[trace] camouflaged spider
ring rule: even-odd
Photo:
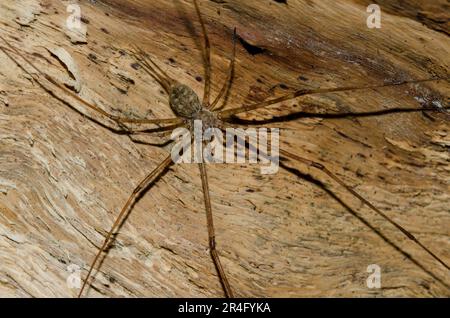
[[[234,35],[232,56],[229,66],[226,81],[215,99],[211,102],[211,72],[210,43],[197,0],[193,0],[196,12],[201,25],[204,41],[203,52],[203,58],[205,69],[205,81],[202,101],[194,90],[172,78],[141,50],[136,47],[133,54],[144,70],[159,83],[168,95],[170,106],[176,117],[164,119],[133,119],[115,116],[86,101],[51,77],[41,71],[27,58],[2,37],[6,47],[0,47],[12,60],[16,61],[12,54],[18,55],[36,71],[41,76],[49,82],[77,100],[86,107],[100,115],[110,119],[116,123],[130,134],[141,131],[133,129],[129,125],[153,124],[159,126],[161,131],[166,131],[176,127],[185,127],[192,129],[192,121],[197,120],[204,122],[206,127],[217,127],[222,130],[233,125],[232,119],[234,115],[264,108],[268,106],[308,95],[378,88],[439,80],[435,78],[415,81],[404,81],[388,84],[360,87],[345,87],[326,89],[301,89],[281,97],[239,107],[223,109],[226,105],[226,97],[231,88],[233,79],[236,49],[236,29]],[[135,201],[142,192],[152,186],[157,178],[162,175],[173,162],[171,156],[167,155],[136,187],[125,203],[92,262],[79,294],[79,298],[89,283],[89,279],[101,256],[113,239],[114,233],[119,229]],[[323,172],[344,188],[368,207],[398,229],[409,239],[419,246],[449,271],[449,266],[419,241],[409,232],[360,195],[322,164],[308,159],[280,148],[281,159],[298,162]],[[208,231],[209,249],[226,297],[234,297],[233,289],[230,284],[216,248],[215,234],[206,165],[202,161],[198,166],[201,176]],[[421,108],[414,111],[437,110],[434,108]],[[36,74],[30,74],[36,80]]]

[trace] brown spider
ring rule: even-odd
[[[248,112],[303,96],[318,94],[395,86],[440,80],[436,78],[412,81],[402,81],[391,84],[385,84],[361,87],[345,87],[326,89],[301,89],[281,97],[261,102],[223,110],[226,105],[226,100],[225,96],[229,93],[233,79],[236,49],[236,28],[234,32],[233,51],[227,74],[226,81],[215,99],[211,103],[211,74],[210,43],[197,1],[193,0],[201,26],[204,40],[203,57],[205,68],[205,83],[202,101],[191,87],[182,84],[172,78],[141,50],[136,47],[133,54],[145,71],[149,74],[159,83],[169,96],[170,106],[177,117],[164,119],[133,119],[115,116],[84,100],[51,77],[39,70],[33,63],[1,36],[7,47],[0,47],[2,51],[15,61],[11,53],[18,55],[40,75],[57,87],[77,100],[85,106],[101,115],[114,121],[129,134],[138,133],[143,131],[130,128],[129,124],[153,124],[158,126],[160,131],[168,131],[176,127],[186,127],[192,130],[194,120],[201,120],[206,127],[217,127],[222,130],[228,127],[234,127],[233,116],[242,113]],[[163,161],[138,184],[122,208],[113,225],[109,231],[101,247],[93,260],[78,296],[82,296],[84,290],[89,283],[89,279],[102,253],[106,251],[113,238],[114,233],[120,228],[135,201],[144,190],[148,188],[173,164],[171,156],[167,155]],[[322,164],[308,159],[280,148],[281,160],[293,160],[319,170],[326,174],[372,210],[398,229],[409,239],[419,246],[447,269],[450,269],[448,265],[419,241],[413,235],[360,195]],[[215,235],[206,164],[204,162],[197,164],[200,170],[208,228],[209,248],[211,256],[218,273],[226,297],[233,297],[234,293],[221,262],[216,247]],[[413,111],[436,110],[435,108],[420,108]],[[251,145],[247,143],[247,147],[252,151]],[[32,77],[36,79],[36,75],[29,73]]]

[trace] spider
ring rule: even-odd
[[[151,124],[158,127],[152,131],[169,132],[175,128],[184,127],[193,130],[193,120],[202,120],[206,127],[217,127],[222,130],[228,127],[238,127],[235,116],[305,96],[329,93],[344,92],[367,89],[372,89],[436,81],[436,78],[411,81],[399,81],[394,83],[366,86],[354,86],[324,89],[300,89],[280,97],[237,107],[226,108],[227,97],[232,87],[236,55],[236,28],[234,31],[232,57],[229,64],[226,80],[217,96],[213,100],[211,94],[211,47],[208,35],[197,0],[193,0],[196,13],[200,23],[203,36],[203,42],[202,55],[205,68],[204,87],[202,99],[198,97],[197,93],[190,87],[171,77],[142,50],[138,46],[133,49],[132,54],[142,67],[167,93],[171,109],[176,116],[172,118],[156,119],[134,119],[113,115],[99,107],[83,99],[50,76],[38,69],[33,62],[22,54],[4,38],[0,37],[7,46],[0,49],[14,61],[17,61],[11,54],[19,56],[41,76],[53,85],[63,91],[94,112],[115,122],[122,131],[130,135],[144,133],[148,130],[133,128],[137,125]],[[78,296],[82,296],[97,265],[102,255],[114,239],[114,235],[120,228],[139,196],[154,184],[168,169],[173,163],[171,156],[167,155],[135,188],[125,202],[91,264]],[[406,237],[417,245],[448,270],[448,265],[407,230],[357,192],[323,164],[280,148],[282,168],[293,172],[285,163],[289,161],[299,163],[321,172],[329,177],[369,208],[403,233]],[[197,163],[200,172],[207,223],[209,250],[214,265],[223,288],[224,295],[228,297],[234,297],[234,291],[228,279],[226,270],[222,264],[216,246],[215,231],[206,163]],[[423,107],[411,111],[436,111],[434,107],[427,108]],[[249,151],[254,151],[250,142],[246,143]],[[28,73],[35,79],[39,82],[36,75]]]

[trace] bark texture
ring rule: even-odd
[[[84,275],[101,242],[130,193],[139,181],[164,158],[165,149],[135,142],[88,119],[93,116],[106,126],[114,126],[40,78],[51,94],[38,85],[4,53],[0,51],[0,295],[11,297],[72,297],[78,292],[66,283],[78,265]],[[237,297],[353,296],[450,296],[449,272],[394,228],[323,174],[296,163],[286,162],[297,174],[282,169],[274,176],[263,176],[255,165],[208,165],[219,254]],[[370,85],[387,82],[449,76],[450,51],[448,5],[446,1],[379,1],[382,11],[382,29],[369,29],[366,25],[368,0],[213,1],[199,0],[212,44],[213,94],[221,89],[232,48],[232,31],[235,26],[239,36],[235,79],[227,108],[263,100],[298,89]],[[450,264],[450,148],[449,112],[384,113],[338,118],[312,118],[306,113],[373,112],[393,108],[448,107],[449,82],[438,82],[303,97],[238,117],[245,120],[266,120],[282,116],[281,120],[263,126],[281,127],[281,148],[322,163],[388,215],[411,232],[442,259]],[[201,34],[192,1],[128,0],[79,1],[87,36],[71,33],[66,26],[68,1],[2,0],[0,4],[0,34],[45,72],[79,91],[80,96],[114,114],[145,118],[172,118],[166,94],[135,62],[128,50],[136,43],[172,76],[202,94],[203,66],[200,49]],[[200,177],[196,165],[175,165],[137,202],[104,261],[87,296],[163,297],[196,296],[216,297],[224,295],[207,248],[207,233]],[[381,266],[381,289],[369,289],[366,284],[369,264]],[[75,63],[64,64],[60,48],[65,48]],[[383,238],[351,213],[365,218]],[[24,61],[18,58],[19,63],[31,71]]]

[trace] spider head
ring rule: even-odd
[[[199,99],[198,95],[188,86],[181,84],[176,84],[171,86],[169,94],[170,98],[170,106],[177,116],[190,119],[194,118],[203,108]]]

